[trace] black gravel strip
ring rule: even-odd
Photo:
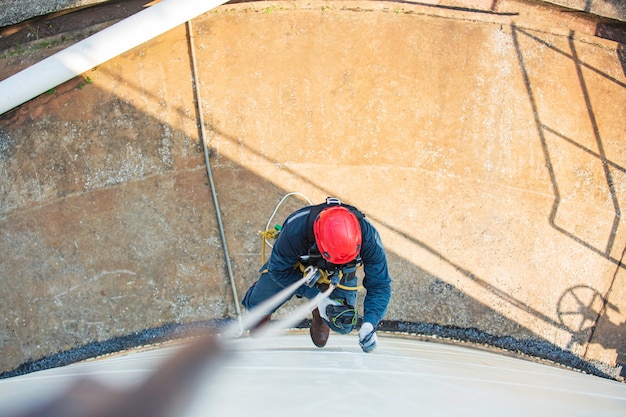
[[[96,357],[142,346],[160,343],[192,336],[201,331],[213,331],[217,332],[231,320],[217,319],[189,324],[167,324],[161,327],[149,329],[104,341],[91,342],[79,347],[58,353],[39,359],[27,362],[12,370],[0,373],[0,379],[9,378],[47,369],[59,367]]]
[[[400,333],[422,337],[440,339],[451,342],[464,342],[499,349],[509,353],[525,356],[529,359],[538,359],[600,377],[619,381],[623,381],[620,375],[621,368],[598,362],[587,361],[545,340],[521,340],[508,336],[496,336],[474,328],[463,328],[452,326],[444,326],[432,323],[425,323],[398,321],[382,321],[377,329],[381,331]],[[233,321],[230,319],[216,319],[188,324],[169,324],[101,342],[91,342],[85,345],[25,363],[12,370],[0,373],[0,380],[47,369],[64,366],[88,359],[142,346],[160,343],[192,336],[201,331],[211,331],[218,332]],[[304,319],[296,328],[306,328],[310,327],[310,319]]]

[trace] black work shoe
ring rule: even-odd
[[[312,311],[312,321],[310,329],[311,338],[314,344],[319,348],[324,347],[327,343],[329,337],[330,329],[325,323],[321,317],[317,308]]]
[[[271,315],[265,315],[253,326],[249,329],[250,336],[254,338],[257,337],[265,331],[269,325],[270,321]]]

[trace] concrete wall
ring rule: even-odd
[[[280,197],[296,190],[318,201],[331,194],[360,207],[381,231],[395,285],[386,325],[397,330],[456,336],[555,359],[579,357],[610,368],[624,360],[626,327],[623,206],[626,199],[624,136],[626,129],[626,80],[619,44],[582,33],[571,36],[571,23],[555,26],[551,11],[494,14],[419,5],[363,2],[331,3],[324,7],[297,2],[227,5],[194,21],[204,113],[212,152],[212,161],[239,298],[257,277],[261,248],[259,235]],[[235,317],[236,309],[225,266],[199,139],[186,30],[181,26],[0,117],[0,263],[1,371],[62,352],[172,324],[180,325]],[[0,74],[2,79],[53,51],[18,51],[4,56]],[[277,222],[303,203],[293,198],[279,211]],[[279,311],[280,316],[294,309],[295,301]]]

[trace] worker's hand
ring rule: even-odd
[[[368,353],[376,349],[377,343],[377,336],[373,325],[368,322],[364,322],[359,331],[359,344],[364,352]]]
[[[327,308],[329,305],[333,305],[337,306],[342,304],[340,302],[327,297],[318,302],[318,308],[320,316],[325,320],[330,322],[330,320],[327,313]]]

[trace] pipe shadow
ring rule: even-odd
[[[626,76],[626,40],[624,43],[619,45],[617,50],[618,58],[620,62],[625,76]]]
[[[608,4],[617,18],[622,20],[626,20],[626,6],[622,0],[602,0],[599,7],[596,11],[601,9],[608,10]],[[585,0],[584,11],[590,13],[594,13],[594,3],[598,2],[595,0]]]

